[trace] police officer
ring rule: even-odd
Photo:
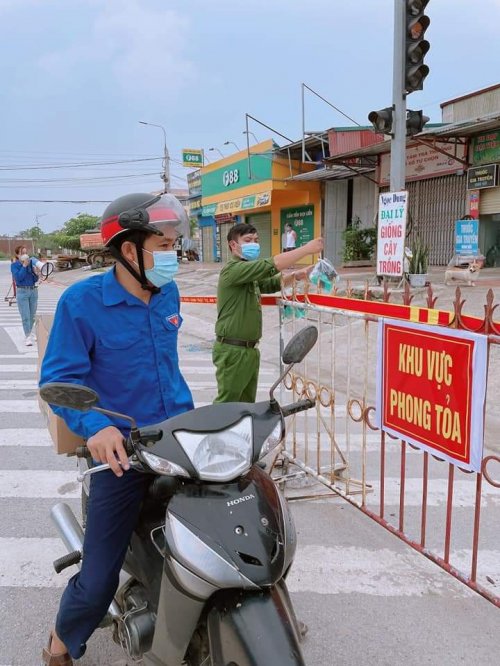
[[[173,248],[178,236],[189,234],[189,224],[182,205],[171,195],[132,194],[119,198],[108,206],[102,217],[101,230],[103,241],[117,260],[116,266],[110,271],[75,284],[65,291],[59,302],[41,371],[40,383],[63,382],[82,384],[98,391],[102,408],[134,416],[139,427],[151,425],[193,408],[192,396],[179,370],[177,347],[177,334],[182,321],[179,311],[179,292],[173,279],[178,269],[177,254]],[[71,430],[85,438],[93,459],[110,465],[111,469],[92,476],[81,571],[71,578],[61,600],[54,630],[43,653],[43,661],[48,666],[69,666],[85,652],[86,642],[105,615],[118,585],[119,574],[148,483],[148,476],[130,469],[123,442],[128,433],[127,425],[118,419],[91,411],[83,412],[55,407],[54,411],[63,418]]]
[[[262,316],[260,300],[260,293],[274,293],[281,288],[281,271],[291,267],[304,257],[320,253],[323,248],[323,238],[317,238],[302,246],[269,258],[260,259],[260,249],[258,233],[253,225],[241,223],[230,228],[227,238],[232,257],[221,271],[218,284],[217,302],[218,316],[215,328],[216,338],[213,349],[213,360],[216,370],[218,393],[214,402],[255,402],[260,362],[260,354],[257,346],[262,334]],[[285,286],[293,280],[304,279],[310,269],[304,269],[285,275],[283,281]]]

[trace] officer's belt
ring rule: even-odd
[[[248,348],[253,348],[257,345],[259,341],[248,341],[237,339],[230,338],[219,336],[216,337],[217,341],[221,343],[236,346]]]

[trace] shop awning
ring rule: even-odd
[[[440,139],[449,138],[457,138],[468,137],[483,133],[492,130],[496,130],[500,129],[500,112],[494,112],[494,113],[472,120],[458,122],[446,125],[436,128],[430,128],[419,133],[417,138],[424,138],[439,137]]]

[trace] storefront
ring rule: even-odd
[[[409,218],[407,228],[409,234],[418,234],[430,250],[429,259],[432,265],[447,265],[454,253],[454,238],[455,222],[467,212],[467,198],[466,185],[467,145],[464,141],[451,145],[445,141],[433,140],[434,144],[408,141],[406,152],[406,188],[409,193]],[[353,185],[339,183],[329,199],[334,210],[343,214],[347,209],[347,220],[354,218],[355,211],[362,210],[362,215],[355,213],[361,218],[364,227],[376,224],[378,208],[378,194],[390,188],[390,140],[347,153],[331,156],[330,161],[337,164],[349,166],[353,171],[357,168],[366,169],[370,163],[377,167],[374,172],[366,174],[371,178],[361,185],[361,177],[351,179]],[[338,253],[338,235],[336,248]],[[360,184],[355,188],[356,181]]]
[[[500,159],[500,129],[475,136],[471,142],[472,165],[469,169],[467,176],[467,185],[469,198],[470,212],[473,217],[479,217],[479,246],[480,250],[487,260],[487,265],[500,265],[500,190],[499,181]]]
[[[298,163],[292,163],[276,154],[276,147],[271,139],[251,147],[250,155],[244,150],[232,156],[206,166],[201,171],[202,193],[202,215],[214,215],[216,226],[216,242],[221,260],[228,259],[227,234],[234,222],[249,222],[258,230],[262,256],[271,256],[282,251],[282,238],[286,222],[290,222],[297,235],[297,245],[304,244],[320,233],[321,206],[320,189],[317,183],[296,183],[288,179],[298,172]]]

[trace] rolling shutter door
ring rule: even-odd
[[[262,214],[245,216],[245,222],[254,226],[259,234],[259,241],[261,248],[261,252],[260,256],[263,258],[267,258],[272,256],[271,249],[271,213],[264,213]]]
[[[467,211],[467,205],[466,176],[449,175],[425,180],[409,182],[406,186],[409,193],[410,213],[412,220],[412,236],[418,233],[424,242],[429,245],[430,250],[429,263],[433,265],[447,265],[454,252],[454,241],[455,221],[461,219]],[[380,191],[387,191],[387,187]]]
[[[203,262],[214,262],[213,249],[213,227],[209,226],[202,228],[202,244],[203,258]]]
[[[500,213],[500,187],[496,187],[494,188],[488,188],[482,189],[479,196],[480,208],[480,215],[496,214]]]
[[[221,253],[221,262],[226,263],[229,259],[231,255],[229,249],[227,239],[227,235],[230,229],[234,225],[234,221],[220,224]]]

